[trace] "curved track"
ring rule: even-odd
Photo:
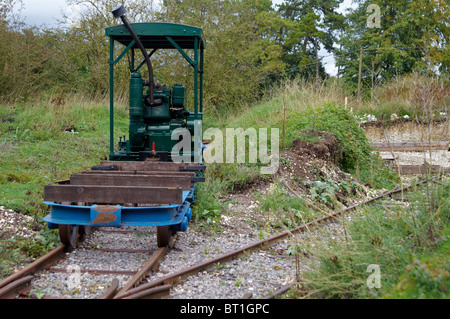
[[[338,216],[354,210],[363,205],[370,204],[398,193],[403,193],[416,186],[426,183],[426,179],[413,185],[401,188],[397,188],[370,199],[331,214],[325,212],[323,217],[238,249],[154,280],[150,280],[159,263],[175,244],[176,236],[173,236],[169,246],[157,248],[155,230],[139,232],[135,230],[105,230],[94,232],[95,236],[90,236],[71,253],[67,255],[62,245],[15,274],[0,282],[0,298],[58,298],[70,296],[67,292],[57,295],[52,293],[39,295],[38,291],[45,292],[42,279],[56,273],[69,274],[68,266],[78,262],[80,266],[79,273],[83,276],[91,276],[108,275],[110,279],[107,283],[101,284],[102,288],[90,295],[95,298],[134,299],[170,297],[170,290],[186,281],[192,276],[222,267],[233,267],[231,262],[245,255],[248,256],[253,253],[263,251],[294,234],[307,230],[335,219],[339,220]],[[120,269],[102,266],[99,256],[106,254],[126,254],[126,265],[140,263],[139,267]],[[106,237],[112,234],[129,237],[120,238],[116,237],[113,241],[124,242],[127,248],[108,248],[104,241],[112,240]],[[95,269],[84,266],[82,258],[77,261],[77,254],[91,256],[86,259],[98,260],[98,265]],[[289,290],[290,285],[282,285],[274,292],[267,292],[266,298],[273,298]],[[134,237],[138,242],[144,240],[147,244],[145,250],[143,247],[130,249]],[[253,294],[249,293],[242,296],[242,298],[251,298]],[[82,280],[89,285],[90,279],[86,277]],[[133,263],[133,258],[140,260]],[[71,297],[79,297],[73,293]]]
[[[53,250],[13,275],[4,279],[0,283],[0,298],[4,299],[17,298],[38,298],[49,299],[74,297],[109,299],[117,294],[117,290],[121,287],[119,295],[140,284],[157,266],[159,262],[168,252],[176,240],[176,236],[172,236],[169,246],[158,248],[156,244],[156,233],[153,227],[149,230],[118,230],[104,229],[97,231],[83,241],[77,243],[76,249],[62,245]],[[125,243],[127,248],[123,248],[117,243]],[[56,282],[60,282],[59,289],[55,290]],[[124,261],[121,265],[117,265],[120,259]]]
[[[338,216],[352,211],[363,205],[370,204],[398,193],[403,193],[416,186],[426,183],[426,179],[413,185],[401,188],[396,188],[371,199],[362,202],[331,214],[324,212],[325,216],[316,220],[309,222],[271,237],[246,246],[231,252],[170,274],[158,279],[145,283],[122,294],[115,297],[116,298],[132,299],[151,298],[157,298],[162,295],[169,297],[170,289],[187,281],[189,277],[198,275],[203,276],[208,272],[217,270],[218,266],[230,265],[231,262],[245,255],[249,255],[262,250],[266,250],[281,241],[296,233],[311,229],[334,219],[338,220]],[[266,298],[274,298],[278,295],[283,294],[289,290],[290,285],[282,285],[279,289],[272,293],[268,292]],[[242,298],[252,298],[252,293],[243,294]]]

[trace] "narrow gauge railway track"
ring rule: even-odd
[[[61,181],[45,186],[46,203],[52,206],[52,212],[43,219],[52,224],[54,219],[58,225],[62,219],[66,220],[59,225],[59,233],[61,240],[65,246],[61,246],[12,276],[0,282],[0,298],[14,297],[17,292],[22,291],[24,297],[31,295],[38,297],[94,296],[97,290],[102,290],[107,286],[119,286],[112,276],[121,277],[120,284],[124,289],[128,289],[139,283],[154,268],[176,238],[171,238],[172,229],[184,231],[187,227],[191,212],[189,205],[194,199],[194,184],[205,179],[196,175],[201,166],[185,164],[181,166],[175,163],[149,161],[139,162],[103,162],[99,167],[113,168],[106,170],[93,170],[71,175],[70,180]],[[109,233],[124,237],[109,240],[113,245],[89,242],[93,238],[100,239],[106,237],[105,227],[111,223],[112,227],[139,227],[139,229],[151,229],[151,232],[143,231],[136,237],[137,231],[126,232],[122,231]],[[106,190],[109,197],[104,199],[103,205],[82,205],[92,202],[99,190]],[[141,189],[137,196],[126,197],[123,191],[137,188]],[[145,203],[150,200],[155,205],[141,207],[139,203]],[[84,293],[79,289],[81,283],[89,286]],[[169,189],[178,200],[174,201],[169,194],[163,191]],[[109,276],[109,282],[99,281],[100,276]],[[83,219],[82,225],[71,225],[72,221],[78,222]],[[86,237],[86,242],[77,242],[78,237]],[[160,205],[168,202],[176,202],[180,205]],[[124,203],[123,206],[111,206],[115,202]],[[100,227],[101,231],[91,234],[92,230]],[[60,283],[58,289],[53,289],[54,283]],[[150,194],[154,196],[158,195],[157,200],[151,200]],[[120,224],[121,219],[127,220],[128,224]],[[133,242],[137,242],[138,247],[132,248]],[[127,277],[131,277],[132,282],[127,284]],[[72,253],[66,254],[70,249],[74,249]],[[146,268],[139,270],[144,263]],[[103,232],[103,236],[95,237]],[[120,260],[124,265],[120,266]]]
[[[177,287],[189,282],[190,278],[195,277],[208,277],[208,272],[212,270],[216,271],[221,268],[233,267],[232,263],[243,256],[262,255],[271,258],[277,258],[265,252],[260,253],[261,250],[266,252],[269,247],[273,247],[293,234],[303,232],[318,225],[335,220],[338,220],[337,216],[350,212],[366,204],[373,204],[377,201],[384,200],[389,196],[391,201],[394,201],[400,204],[404,203],[403,196],[400,199],[391,197],[396,194],[406,192],[412,188],[424,184],[428,180],[424,180],[406,187],[393,189],[380,195],[331,214],[324,212],[325,216],[268,238],[235,250],[184,269],[182,269],[159,278],[149,278],[150,281],[142,284],[123,293],[115,295],[114,299],[129,299],[156,298],[160,296],[171,297],[171,289],[176,289]],[[291,284],[281,284],[275,289],[271,289],[271,292],[267,291],[262,297],[269,299],[285,293],[289,290]],[[254,293],[248,292],[241,295],[239,298],[252,298]],[[176,297],[187,298],[192,298],[192,296],[175,293]],[[204,285],[196,283],[199,289],[209,284],[208,281]],[[276,267],[268,270],[270,271],[280,270],[280,266],[275,266]],[[204,298],[219,298],[218,294]],[[236,280],[235,285],[240,283]],[[260,261],[257,257],[253,259]],[[244,267],[250,267],[248,264]],[[294,261],[290,263],[293,265]]]
[[[144,248],[109,248],[101,241],[106,239],[104,234],[133,234],[134,237],[145,236],[145,232],[128,231],[116,230],[97,231],[89,237],[72,254],[79,252],[88,252],[100,254],[117,253],[127,253],[129,256],[147,254],[145,260],[141,258],[141,268],[119,270],[81,267],[79,273],[83,276],[98,276],[104,274],[108,274],[109,281],[104,281],[100,284],[91,284],[90,287],[99,286],[104,288],[99,292],[90,294],[95,298],[136,299],[170,297],[170,291],[188,281],[190,277],[203,276],[212,269],[233,267],[232,262],[244,256],[248,256],[267,249],[286,239],[293,234],[302,232],[321,224],[332,221],[338,216],[352,211],[365,204],[373,204],[390,196],[392,200],[402,203],[404,198],[392,198],[396,194],[406,192],[416,186],[426,183],[427,179],[406,187],[393,189],[380,195],[331,214],[325,212],[323,217],[233,251],[155,279],[152,274],[171,248],[167,247],[148,249],[148,245]],[[69,259],[64,250],[64,246],[60,246],[51,252],[15,274],[0,282],[0,298],[37,298],[40,291],[42,298],[60,298],[65,296],[51,294],[45,295],[46,289],[41,283],[39,287],[34,286],[36,281],[41,282],[45,275],[38,275],[39,272],[70,275],[67,271],[67,266],[77,262]],[[272,298],[285,293],[289,290],[290,284],[281,284],[278,288],[267,292],[263,297]],[[241,298],[249,298],[254,297],[252,293],[242,294]],[[173,236],[170,247],[175,247],[175,236]],[[130,247],[130,240],[120,240]],[[83,280],[85,285],[89,286],[89,280]],[[267,253],[259,254],[273,258]],[[111,263],[116,263],[117,259],[112,258]],[[132,263],[130,259],[126,259],[128,264]],[[146,242],[151,241],[147,237]],[[76,293],[74,297],[80,297]],[[156,236],[154,230],[152,235]],[[83,266],[82,261],[78,263]],[[150,231],[147,236],[151,236]],[[96,240],[92,236],[97,236]],[[123,280],[124,276],[128,280]]]
[[[78,247],[69,253],[63,244],[16,273],[0,282],[0,299],[29,298],[41,298],[45,299],[64,298],[93,298],[108,299],[113,297],[118,291],[123,292],[142,282],[157,266],[160,260],[169,252],[170,248],[176,241],[176,236],[172,236],[170,245],[158,248],[156,244],[156,232],[153,226],[143,230],[137,229],[119,230],[101,229],[86,237],[84,241],[78,243]]]

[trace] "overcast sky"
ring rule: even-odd
[[[47,26],[57,26],[57,19],[61,19],[63,11],[67,11],[68,7],[65,0],[23,0],[24,8],[21,15],[24,17],[26,23],[32,25],[36,25],[41,26],[45,24]]]
[[[21,16],[24,18],[27,24],[32,25],[54,27],[58,25],[58,20],[62,20],[62,13],[66,11],[69,15],[74,13],[69,11],[69,7],[66,2],[66,0],[23,0],[24,6]],[[331,75],[336,75],[337,71],[334,61],[334,57],[325,51],[320,49],[319,53],[325,66],[326,71]],[[352,0],[344,0],[340,11],[342,12],[351,5]],[[273,4],[278,4],[282,2],[282,0],[272,0]],[[117,1],[120,3],[120,0]]]

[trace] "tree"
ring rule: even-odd
[[[162,21],[189,24],[202,27],[207,41],[205,60],[204,105],[240,105],[258,98],[261,93],[261,87],[275,74],[283,74],[286,65],[281,61],[282,47],[277,38],[277,29],[285,22],[273,11],[271,0],[166,0],[159,6],[154,5],[152,0],[129,0],[122,3],[127,9],[127,17],[130,22],[141,22]],[[0,73],[0,87],[2,95],[8,94],[14,97],[26,94],[45,92],[57,94],[68,92],[93,98],[107,96],[109,89],[108,76],[109,48],[108,37],[103,33],[106,27],[121,23],[113,18],[111,11],[117,4],[115,0],[66,0],[72,8],[72,13],[63,17],[58,28],[51,29],[29,28],[24,27],[13,29],[10,21],[12,4],[20,0],[0,0],[0,38],[1,42],[0,69],[7,72]],[[183,83],[192,90],[193,85],[190,66],[173,50],[158,50],[152,57],[156,79],[160,82],[168,85]],[[126,98],[128,94],[129,68],[125,57],[115,67],[116,97]],[[116,46],[116,56],[124,49]],[[140,52],[136,50],[136,59],[142,58]],[[141,71],[145,78],[147,70],[143,67]],[[28,50],[21,50],[25,44]]]
[[[117,6],[117,0],[67,0],[68,4],[78,11],[73,22],[67,13],[60,22],[60,28],[53,33],[53,41],[49,42],[59,59],[53,66],[54,76],[67,86],[71,86],[71,90],[79,93],[98,96],[107,95],[109,91],[108,75],[109,69],[108,65],[109,59],[109,45],[108,38],[105,34],[105,27],[120,24],[120,21],[115,20],[111,12],[113,8]],[[127,10],[127,19],[131,22],[145,22],[154,20],[153,0],[128,1],[122,1]],[[116,92],[118,96],[127,96],[128,91],[129,69],[125,59],[115,67],[115,81],[117,85]],[[116,45],[118,52],[124,49]]]
[[[320,0],[287,0],[279,6],[278,12],[282,17],[290,22],[284,29],[279,29],[283,39],[283,61],[289,65],[289,72],[295,75],[299,73],[305,77],[316,77],[318,69],[320,77],[324,78],[326,75],[323,65],[318,60],[318,53],[321,45],[329,52],[335,51],[333,45],[336,39],[336,31],[342,22],[342,15],[336,11],[342,0],[334,0],[330,1]]]
[[[159,18],[167,22],[182,23],[202,27],[207,43],[205,54],[205,106],[220,105],[241,105],[256,98],[260,95],[260,88],[270,75],[284,72],[284,64],[281,60],[282,46],[274,41],[277,35],[273,26],[282,23],[281,19],[271,8],[272,4],[270,0],[196,0],[192,1],[176,0],[164,0]],[[192,86],[189,66],[182,59],[165,52],[156,57],[155,69],[156,75],[162,77],[169,83],[174,81],[181,76]],[[169,62],[178,67],[166,69]],[[178,70],[175,75],[173,69]]]
[[[337,54],[336,62],[345,81],[355,88],[357,81],[359,54],[361,47],[363,51],[363,70],[362,75],[364,87],[372,87],[378,83],[386,82],[395,77],[415,72],[421,72],[429,74],[448,72],[449,64],[449,58],[448,49],[450,8],[442,0],[402,0],[398,1],[386,0],[360,0],[356,9],[352,10],[346,18],[345,32],[341,40],[342,49]],[[380,10],[380,27],[371,27],[371,11],[367,12],[369,5],[376,5]]]
[[[15,101],[17,98],[26,99],[31,96],[38,95],[40,91],[47,84],[45,64],[51,57],[51,53],[43,44],[40,37],[40,29],[33,27],[29,27],[21,20],[20,13],[24,3],[20,0],[0,0],[0,93],[5,101]]]

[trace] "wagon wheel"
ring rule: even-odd
[[[87,225],[80,225],[79,227],[79,231],[80,237],[85,238],[83,237],[87,236],[91,235],[94,231],[94,227]]]
[[[80,225],[79,228],[80,239],[84,241],[85,237],[90,235],[94,232],[95,228],[89,225]],[[71,203],[75,205],[76,204],[79,206],[85,206],[91,203],[79,202],[77,203]]]
[[[171,231],[169,227],[170,226],[158,226],[157,229],[157,243],[158,247],[164,247],[169,245],[171,235]]]
[[[59,234],[61,242],[69,248],[75,248],[77,242],[79,230],[79,226],[77,225],[61,225],[60,223],[59,228]]]

